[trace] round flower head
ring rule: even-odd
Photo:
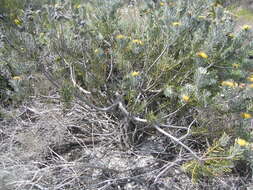
[[[243,119],[248,119],[252,118],[252,115],[248,113],[242,113],[241,116]]]
[[[16,25],[20,25],[21,23],[21,21],[19,19],[15,19],[14,22]]]
[[[140,73],[136,71],[132,71],[134,72],[131,72],[131,76],[134,77],[139,76]]]
[[[246,140],[239,138],[238,137],[235,141],[238,145],[243,146],[248,146],[249,144]]]
[[[235,82],[229,81],[224,81],[220,84],[223,86],[232,87],[236,87],[239,85]]]
[[[208,58],[208,55],[204,52],[200,51],[202,52],[197,52],[196,56],[197,55],[199,57],[206,59]]]
[[[253,88],[253,83],[251,84],[248,85],[249,88]]]
[[[116,39],[125,39],[127,37],[121,34],[120,34],[116,36]]]
[[[172,22],[172,26],[180,26],[182,24],[179,22]]]
[[[143,42],[140,40],[136,39],[131,41],[136,44],[143,45]]]
[[[16,80],[21,80],[21,77],[19,76],[15,76],[11,79]]]
[[[190,97],[187,95],[182,95],[182,100],[185,102],[189,102],[190,101]]]
[[[243,24],[242,29],[247,31],[247,30],[251,29],[251,26],[249,25],[244,25]]]
[[[248,81],[253,82],[253,76],[251,76],[247,78]]]

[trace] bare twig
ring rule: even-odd
[[[110,65],[110,70],[108,75],[106,79],[107,82],[110,78],[112,73],[113,67],[113,61],[112,56],[111,54]]]
[[[157,125],[154,125],[154,128],[158,129],[157,130],[165,135],[174,141],[178,144],[185,148],[187,151],[191,153],[193,157],[194,157],[198,160],[201,161],[201,158],[197,156],[198,155],[194,152],[187,146],[178,139],[162,129]]]
[[[154,181],[155,184],[161,176],[172,167],[178,164],[176,163],[182,161],[182,159],[180,158],[168,164],[163,167],[164,168],[156,177]]]
[[[150,66],[147,70],[146,73],[148,73],[151,69],[159,60],[164,54],[168,48],[169,46],[170,45],[166,45],[163,50],[160,54],[156,59]]]
[[[76,83],[75,76],[73,69],[71,64],[66,61],[67,60],[63,58],[64,62],[68,65],[69,65],[70,69],[70,73],[72,82],[74,87],[76,87],[82,92],[85,94],[90,94],[92,93],[84,89],[79,85]]]
[[[88,101],[88,99],[84,98],[81,94],[77,93],[76,92],[76,97],[80,99],[83,102],[91,108],[95,109],[95,111],[98,111],[107,112],[111,111],[117,107],[118,107],[121,112],[125,115],[125,117],[130,119],[131,120],[142,123],[148,123],[148,120],[134,116],[131,115],[124,106],[121,100],[121,96],[116,94],[117,98],[112,105],[111,105],[107,107],[98,107]],[[167,132],[160,128],[161,124],[155,125],[154,124],[154,128],[168,137],[184,148],[191,153],[193,157],[194,157],[198,160],[201,161],[201,157],[200,159],[195,152],[194,152],[187,146],[183,143],[180,141],[183,139],[189,134],[191,125],[196,121],[194,120],[190,125],[188,128],[187,134],[183,136],[179,139],[173,136]],[[79,89],[78,90],[87,95],[88,95],[92,94],[88,91],[82,88],[76,83],[72,66],[64,59],[65,63],[70,66],[71,78],[73,85],[77,87]],[[168,44],[157,58],[148,70],[150,70],[152,66],[156,63],[165,52],[168,47]],[[173,113],[172,113],[166,116],[169,116],[175,113],[173,111]],[[90,97],[91,99],[92,101],[92,97]],[[177,109],[176,112],[178,111]]]
[[[181,141],[187,137],[190,133],[192,125],[196,122],[196,119],[194,119],[190,124],[188,127],[187,132],[187,133],[178,139]]]

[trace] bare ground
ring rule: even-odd
[[[40,190],[94,190],[98,189],[111,190],[155,190],[186,189],[243,189],[250,186],[249,181],[245,182],[247,175],[243,178],[238,175],[217,178],[213,180],[205,181],[199,184],[193,184],[190,178],[179,168],[184,161],[191,159],[190,155],[167,138],[149,129],[139,134],[140,138],[139,142],[129,147],[124,146],[121,122],[116,120],[113,116],[105,113],[92,112],[74,102],[72,108],[68,110],[63,107],[60,103],[59,99],[56,95],[55,97],[46,97],[35,98],[30,101],[11,111],[5,110],[6,119],[0,121],[0,190],[22,190],[26,189],[33,190],[39,189]]]

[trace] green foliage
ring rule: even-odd
[[[67,109],[70,106],[71,102],[73,99],[73,88],[69,81],[64,81],[64,82],[60,90],[60,93],[62,101],[65,105]]]
[[[204,177],[211,177],[220,176],[231,171],[234,166],[234,161],[239,159],[241,158],[243,153],[243,150],[238,144],[228,147],[230,138],[227,134],[223,134],[223,136],[218,140],[214,142],[212,146],[208,147],[207,151],[201,156],[202,162],[200,162],[196,160],[189,161],[183,164],[182,168],[188,173],[190,174],[193,183],[196,183]]]
[[[1,102],[5,102],[7,101],[6,98],[8,98],[8,94],[9,94],[11,89],[11,85],[9,83],[8,79],[1,75],[0,76],[0,90],[1,88],[0,93],[0,98]]]
[[[6,76],[22,76],[26,79],[33,74],[41,73],[45,75],[58,85],[62,101],[68,108],[74,99],[77,91],[76,85],[90,93],[82,95],[87,102],[91,101],[98,107],[110,106],[120,96],[128,113],[147,119],[150,123],[167,122],[165,116],[169,116],[175,125],[189,125],[191,119],[195,119],[199,122],[192,130],[204,139],[207,135],[212,145],[203,156],[204,163],[193,161],[186,163],[185,167],[195,181],[201,176],[214,176],[221,175],[233,166],[233,159],[238,159],[239,150],[234,146],[228,148],[225,134],[219,141],[214,140],[225,132],[234,138],[238,138],[242,134],[250,141],[250,136],[247,129],[250,125],[250,118],[253,111],[252,105],[253,87],[252,63],[247,57],[252,51],[252,32],[249,26],[245,26],[235,31],[235,24],[233,15],[221,5],[225,1],[207,0],[197,0],[191,1],[179,0],[175,1],[169,0],[156,4],[144,1],[139,1],[137,6],[129,7],[119,0],[67,1],[45,1],[41,5],[38,1],[21,3],[15,7],[15,14],[9,17],[11,23],[1,22],[0,30],[2,37],[0,52],[0,61],[4,63],[6,71]],[[21,95],[27,92],[25,80],[0,81],[2,86],[10,83],[20,101],[26,97]],[[10,12],[11,8],[20,1],[4,1],[5,12]],[[112,113],[121,118],[121,114]]]

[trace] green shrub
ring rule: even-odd
[[[7,27],[3,23],[2,32],[5,36],[5,44],[0,54],[11,63],[12,67],[19,71],[18,75],[29,75],[34,72],[43,72],[51,82],[61,89],[62,100],[66,103],[72,101],[74,97],[78,97],[86,103],[92,104],[93,108],[110,106],[117,101],[121,101],[128,114],[119,114],[112,112],[120,120],[127,116],[136,116],[140,118],[147,119],[149,124],[159,123],[181,125],[189,125],[194,119],[198,121],[192,128],[192,136],[197,135],[205,140],[206,136],[213,145],[224,132],[234,139],[239,137],[244,138],[248,141],[252,140],[247,129],[250,125],[250,120],[253,110],[252,105],[253,81],[251,61],[247,58],[252,48],[251,39],[252,35],[250,27],[246,25],[236,32],[233,15],[216,1],[208,0],[196,0],[191,2],[183,0],[174,1],[170,0],[162,1],[157,5],[150,2],[140,1],[137,7],[129,7],[119,0],[108,1],[100,0],[88,2],[71,0],[63,2],[48,3],[33,10],[19,11],[14,21],[15,27]],[[229,157],[231,152],[222,153]],[[191,163],[199,164],[195,160]]]

